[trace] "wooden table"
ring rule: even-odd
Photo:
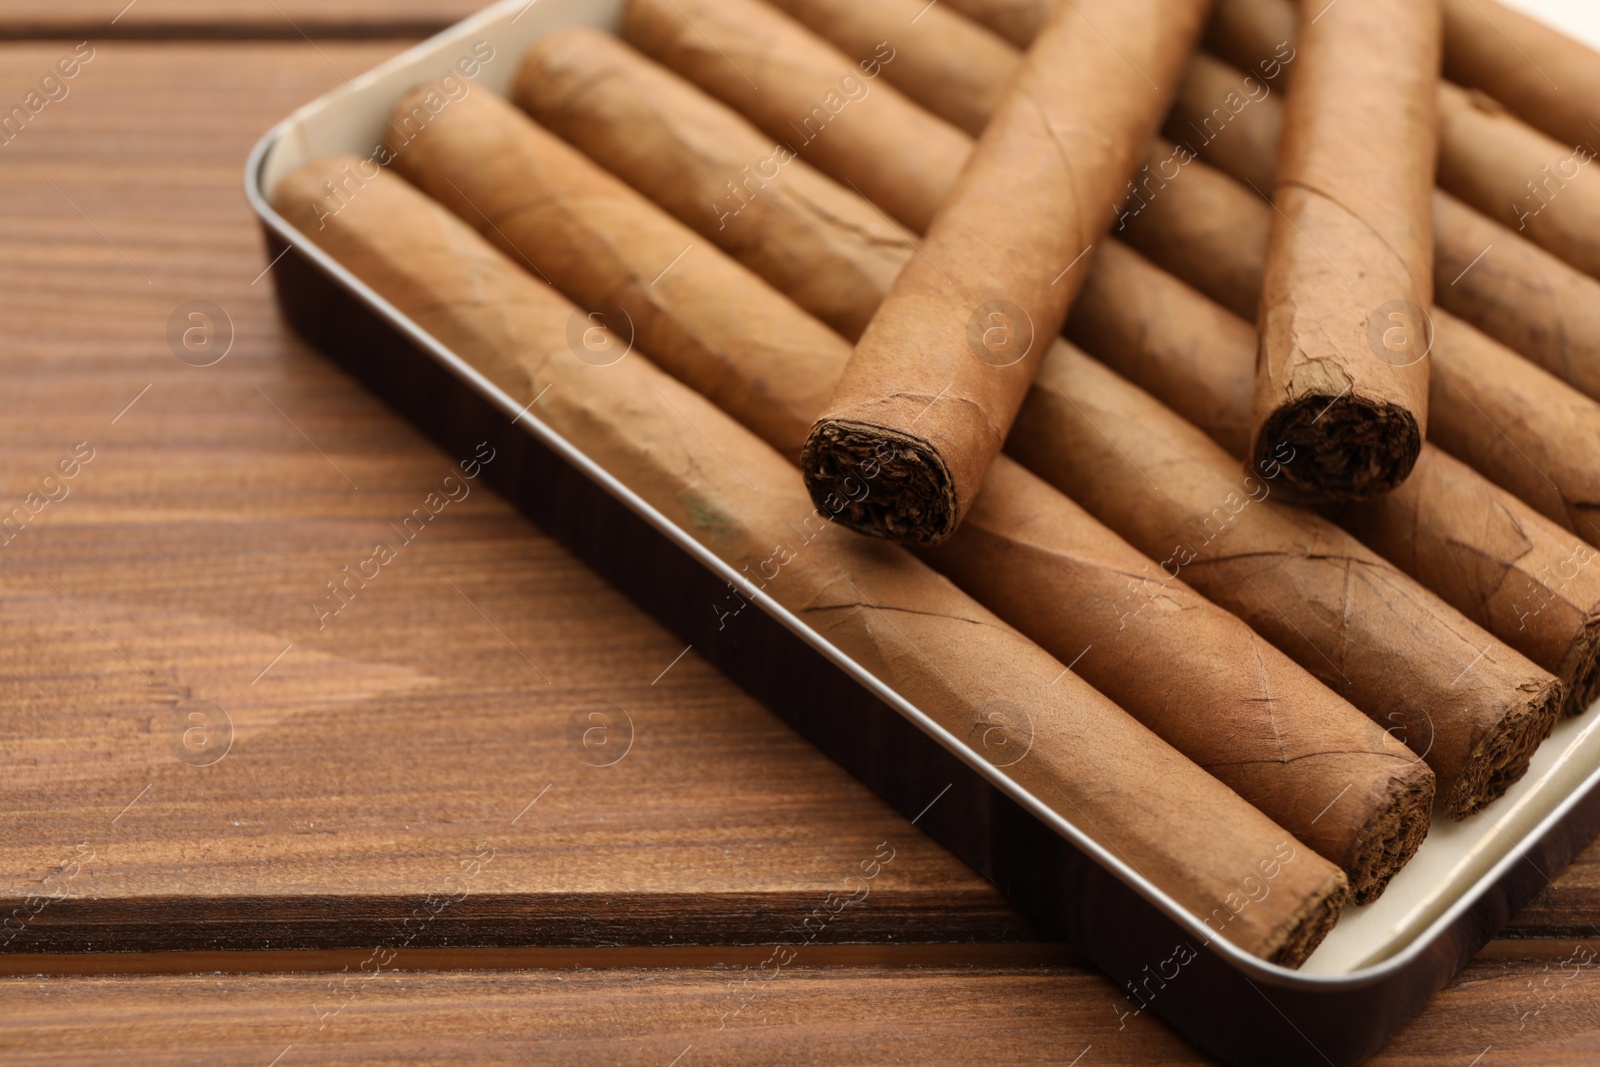
[[[7,1064],[611,1063],[696,1065],[716,1062],[1182,1064],[1208,1061],[1095,972],[486,489],[455,504],[325,626],[312,603],[447,474],[454,462],[286,330],[273,307],[269,266],[241,192],[242,161],[255,138],[288,111],[477,6],[473,0],[141,0],[117,14],[124,0],[10,0],[0,12],[0,103],[19,102],[57,60],[88,40],[94,56],[0,151],[0,896],[18,918],[0,931],[0,1062]],[[1590,1063],[1600,1052],[1600,974],[1561,962],[1600,945],[1600,850],[1590,850],[1376,1061],[1425,1064]],[[893,852],[867,897],[809,941],[798,921],[866,859]],[[221,359],[178,359],[184,329]],[[605,735],[584,734],[597,707],[611,716]],[[787,966],[762,968],[776,945],[794,949]],[[78,460],[72,479],[46,478],[61,460]],[[216,305],[208,320],[186,318],[194,300]]]

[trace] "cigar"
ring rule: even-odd
[[[912,0],[768,0],[847,55],[869,55],[884,41],[893,46],[895,59],[882,67],[883,78],[929,111],[972,135],[980,134],[1021,63],[1015,47],[997,35],[971,23],[943,6]]]
[[[1440,448],[1426,447],[1408,485],[1378,501],[1346,508],[1338,521],[1377,552],[1428,587],[1443,590],[1453,606],[1494,633],[1507,635],[1507,643],[1561,679],[1566,695],[1562,712],[1569,716],[1584,713],[1600,695],[1600,567],[1592,567],[1596,549],[1556,525]],[[1497,551],[1484,553],[1483,545],[1496,545]]]
[[[1432,332],[1430,393],[1431,439],[1548,518],[1595,544],[1600,536],[1600,404],[1444,310],[1436,307],[1429,315]],[[1273,211],[1254,193],[1193,163],[1129,224],[1130,241],[1156,263],[1235,312],[1246,315],[1258,302],[1264,265],[1264,246],[1241,238],[1265,228]],[[1239,172],[1259,171],[1267,162],[1245,151],[1261,139],[1218,137],[1207,150]],[[1435,214],[1449,223],[1461,215],[1443,194],[1435,196]],[[1270,101],[1262,101],[1258,115],[1268,114]],[[1441,241],[1455,227],[1440,228]],[[1513,313],[1526,322],[1526,312]]]
[[[1600,57],[1594,50],[1543,23],[1493,0],[1443,0],[1445,76],[1466,88],[1479,90],[1503,104],[1523,120],[1556,140],[1570,144],[1594,145],[1600,114]]]
[[[1447,748],[1466,759],[1453,763],[1444,755],[1430,755],[1447,811],[1457,818],[1482,807],[1525,770],[1526,761],[1555,718],[1560,703],[1559,682],[1511,650],[1496,644],[1456,611],[1391,567],[1384,579],[1405,595],[1367,600],[1359,611],[1308,625],[1329,627],[1327,647],[1337,648],[1358,641],[1377,649],[1355,673],[1329,672],[1330,659],[1272,614],[1264,618],[1277,627],[1262,634],[1381,725],[1400,730],[1406,706],[1411,706],[1409,737],[1431,736],[1434,720],[1458,736]],[[1495,644],[1502,671],[1482,690],[1469,695],[1452,688],[1457,679],[1429,674],[1403,697],[1394,691],[1391,674],[1395,665],[1419,656],[1434,664],[1452,661],[1465,633],[1483,637],[1462,663],[1478,657],[1479,649]],[[1219,274],[1241,278],[1255,291],[1260,286],[1260,247],[1233,253],[1224,241],[1222,253],[1212,248],[1207,257],[1220,265],[1237,261]],[[1091,507],[1091,513],[1152,558],[1165,560],[1172,554],[1170,545],[1142,542],[1121,524],[1136,519],[1123,511],[1100,512]],[[1223,579],[1213,586],[1185,574],[1198,592],[1231,611],[1260,611],[1260,602],[1238,601],[1239,590]],[[1196,163],[1149,206],[1151,223],[1178,197],[1201,186],[1203,165]],[[1372,555],[1340,529],[1310,515],[1304,519],[1321,523],[1322,536],[1366,557]],[[1306,551],[1292,529],[1278,525],[1265,533],[1286,538],[1273,549],[1291,559]],[[1196,517],[1182,502],[1165,501],[1157,494],[1146,503],[1181,524]],[[1342,569],[1331,573],[1314,569],[1316,579],[1330,584],[1318,595],[1336,604],[1346,579]],[[1233,210],[1225,232],[1248,232],[1250,213]],[[1212,193],[1242,192],[1241,187],[1213,171]],[[1287,585],[1274,596],[1298,604],[1303,595],[1286,576]],[[1142,478],[1121,487],[1136,501],[1150,484]],[[917,159],[900,161],[907,174],[916,174]],[[869,125],[860,135],[873,136]],[[1090,443],[1103,448],[1104,438]]]
[[[1101,3],[1060,6],[1032,46],[915,258],[903,270],[858,345],[802,456],[802,469],[815,498],[837,491],[864,454],[896,448],[907,476],[894,484],[896,493],[845,511],[840,520],[865,533],[920,544],[938,544],[957,528],[999,449],[1046,348],[1035,339],[1056,335],[1086,272],[1072,273],[1110,224],[1116,187],[1124,180],[1170,100],[1157,81],[1173,82],[1201,25],[1206,0],[1160,4],[1160,33],[1146,32],[1159,13],[1151,3]]]
[[[1283,119],[1280,98],[1289,66],[1280,62],[1266,67],[1273,75],[1247,73],[1201,51],[1191,58],[1163,131],[1166,137],[1268,196],[1274,186]]]
[[[1438,85],[1438,183],[1441,188],[1592,276],[1600,272],[1600,240],[1594,236],[1600,226],[1600,177],[1588,174],[1600,136],[1592,129],[1573,141],[1557,140],[1522,121],[1484,93],[1467,91],[1447,80]],[[1207,32],[1206,46],[1240,67],[1251,67],[1279,41],[1294,34],[1295,12],[1288,0],[1219,0],[1217,14]]]
[[[1253,322],[1258,307],[1264,255],[1271,223],[1271,211],[1240,210],[1241,198],[1255,196],[1230,177],[1202,163],[1189,147],[1157,138],[1149,150],[1146,165],[1161,183],[1144,186],[1142,195],[1128,201],[1112,232],[1115,236],[1238,315]]]
[[[626,240],[588,235],[589,245],[543,247],[541,233],[564,206],[576,214],[594,212],[627,188],[503,100],[488,93],[473,93],[436,115],[394,158],[395,169],[470,223],[514,260],[530,266],[578,303],[595,324],[634,339],[664,370],[683,380],[691,368],[705,369],[697,388],[707,399],[789,455],[797,455],[815,416],[831,395],[832,379],[819,380],[810,365],[814,349],[836,345],[838,336],[784,298],[764,300],[772,291],[746,268],[705,247],[691,231],[677,227],[672,248],[649,245],[642,234],[628,234]],[[671,301],[692,299],[737,307],[738,321],[712,322],[691,334],[682,332]],[[541,201],[536,191],[575,171],[596,178],[596,190],[589,194],[567,189],[565,201]],[[397,119],[409,114],[434,88],[424,84],[403,97],[391,114]],[[625,269],[635,264],[644,277],[636,283]]]
[[[1596,151],[1587,143],[1565,145],[1521,122],[1488,97],[1444,82],[1439,86],[1440,137],[1439,186],[1591,276],[1600,275],[1600,175],[1592,174]]]
[[[1088,16],[1076,8],[1062,12],[1062,26],[1042,60],[1023,70],[999,116],[991,122],[979,151],[925,250],[896,281],[897,290],[864,336],[831,408],[821,417],[802,465],[815,492],[826,493],[865,452],[891,440],[902,456],[897,492],[846,512],[842,520],[865,532],[925,544],[947,537],[964,515],[1038,362],[1033,336],[1052,333],[1077,285],[1067,270],[1089,250],[1106,214],[1095,188],[1123,172],[1129,130],[1152,124],[1166,98],[1140,71],[1160,73],[1177,65],[1204,5],[1188,0],[1184,18],[1167,11],[1164,34],[1133,33],[1139,11],[1121,10],[1093,20],[1100,30],[1135,38],[1117,43],[1079,29]],[[683,22],[664,10],[642,30],[646,9],[672,7],[663,0],[634,0],[623,28],[639,46],[762,122],[773,106],[736,87],[730,98],[725,71],[714,85],[690,56],[660,47],[660,25]],[[949,155],[913,144],[898,152],[873,151],[871,158],[894,190],[919,189],[918,201],[937,202],[955,173]],[[759,26],[753,16],[717,39],[738,55],[782,39],[786,54],[825,50],[798,24],[772,11]],[[1047,101],[1115,100],[1090,122],[1045,117]],[[833,130],[875,128],[872,145],[884,145],[881,116],[863,112],[837,118]],[[1014,161],[1024,156],[1055,161],[1056,176],[1020,175]],[[815,85],[766,79],[772,99],[809,93]],[[997,229],[1018,234],[1003,252],[992,238]],[[857,183],[836,162],[830,172]]]
[[[1437,188],[1433,200],[1436,299],[1441,306],[1590,396],[1600,395],[1600,282],[1581,272],[1506,227],[1494,222]],[[1272,188],[1283,111],[1270,90],[1271,79],[1249,75],[1201,53],[1192,60],[1165,131],[1210,164],[1259,191]],[[1226,214],[1196,202],[1189,210],[1200,224],[1220,225],[1216,217]],[[1154,225],[1138,230],[1143,239],[1162,240]],[[1216,284],[1242,292],[1246,288],[1231,278]],[[1211,194],[1185,190],[1184,195],[1197,201]],[[1183,250],[1163,249],[1157,259]],[[1207,253],[1190,249],[1187,255],[1203,258]],[[1168,163],[1162,173],[1177,178]],[[1182,241],[1182,234],[1172,233],[1169,241]]]
[[[1600,398],[1600,282],[1446,193],[1436,190],[1434,201],[1435,295],[1440,306],[1592,398]]]
[[[903,181],[898,160],[915,157],[942,179],[953,180],[970,153],[962,131],[914,105],[880,75],[899,58],[894,41],[887,41],[867,54],[846,55],[829,46],[762,0],[628,0],[622,16],[622,35],[630,44],[741,112],[780,145],[850,185],[893,218],[919,232],[926,230],[941,202],[924,183]],[[857,135],[862,123],[840,122],[844,116],[867,114],[885,139],[867,140]]]
[[[1585,569],[1595,553],[1573,535],[1430,443],[1424,446],[1412,475],[1403,486],[1379,499],[1334,509],[1336,520],[1375,551],[1562,682],[1567,715],[1586,710],[1600,685],[1600,567]],[[1250,325],[1122,246],[1108,246],[1068,327],[1068,335],[1083,348],[1175,410],[1236,457],[1246,455],[1255,341]]]
[[[897,546],[851,537],[817,515],[795,467],[699,395],[656,369],[637,350],[604,367],[578,357],[568,339],[569,324],[584,314],[399,178],[350,158],[314,162],[281,183],[273,201],[289,221],[403,314],[486,375],[514,399],[749,579],[746,590],[759,590],[785,606],[950,733],[1072,824],[1119,863],[1144,876],[1190,913],[1223,924],[1227,939],[1262,958],[1293,965],[1302,960],[1334,923],[1347,894],[1346,877],[1026,640]],[[1241,879],[1257,885],[1270,869],[1273,891],[1241,907]],[[330,189],[350,191],[329,214]]]
[[[1054,490],[1003,456],[997,460],[961,529],[924,558],[1198,764],[1311,847],[1346,870],[1357,903],[1372,900],[1421,842],[1433,794],[1433,774],[1404,745],[1318,682],[1233,616],[1156,570],[1155,564]],[[657,278],[658,266],[696,236],[644,198],[500,101],[481,93],[440,115],[397,159],[397,169],[519,260],[524,258],[570,298],[587,307],[614,297],[637,329],[636,343],[691,389],[735,397],[724,409],[791,459],[799,456],[804,432],[826,399],[787,383],[801,381],[827,389],[847,365],[852,348],[758,278],[712,250],[698,250]],[[732,329],[749,335],[738,360],[720,359]],[[768,335],[797,341],[783,350],[763,343]]]
[[[1286,442],[1305,460],[1285,473],[1287,485],[1327,500],[1363,500],[1393,489],[1408,476],[1420,449],[1427,422],[1428,374],[1425,315],[1433,303],[1430,198],[1436,162],[1434,99],[1441,33],[1437,8],[1426,4],[1389,5],[1382,0],[1346,0],[1303,28],[1287,99],[1258,327],[1260,335],[1251,456],[1260,463]]]
[[[1053,0],[945,0],[951,7],[977,24],[984,26],[1016,45],[1026,47],[1032,42],[1048,14]]]
[[[736,113],[607,33],[579,26],[555,33],[539,41],[527,54],[513,90],[513,99],[542,123],[632,186],[651,189],[658,202],[678,219],[723,248],[829,326],[853,340],[865,329],[882,296],[912,254],[913,244],[876,209],[796,156],[786,142],[776,143]]]
[[[1551,519],[1594,544],[1600,541],[1600,404],[1513,355],[1502,346],[1451,316],[1436,312],[1435,396],[1450,399],[1448,412],[1436,407],[1437,418],[1431,438]]]

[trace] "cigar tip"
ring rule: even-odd
[[[871,536],[918,545],[936,545],[953,533],[959,517],[953,480],[941,455],[927,442],[884,427],[846,420],[823,419],[814,426],[802,451],[801,464],[807,489],[818,510],[831,520]]]
[[[1573,643],[1556,673],[1564,682],[1567,694],[1562,714],[1569,716],[1583,714],[1600,695],[1600,618],[1590,618],[1586,619],[1581,634]]]
[[[1404,407],[1345,394],[1334,398],[1310,393],[1280,407],[1261,426],[1253,452],[1258,471],[1280,470],[1289,489],[1307,497],[1341,503],[1370,499],[1395,489],[1408,477],[1421,452],[1424,432],[1415,415]]]
[[[1348,861],[1342,865],[1347,873],[1354,903],[1361,905],[1370,903],[1380,896],[1394,875],[1408,863],[1425,838],[1431,822],[1431,811],[1435,797],[1436,779],[1431,769],[1417,757],[1389,780],[1387,802],[1378,806],[1372,819],[1358,833]]]
[[[1526,682],[1521,689],[1522,700],[1513,704],[1476,745],[1444,797],[1445,810],[1451,818],[1462,819],[1480,810],[1502,795],[1525,774],[1535,751],[1553,729],[1564,704],[1564,688],[1558,680],[1547,676],[1544,680]]]
[[[1298,969],[1332,930],[1350,898],[1350,886],[1342,869],[1334,868],[1320,887],[1307,898],[1281,929],[1281,941],[1268,957],[1269,962]]]

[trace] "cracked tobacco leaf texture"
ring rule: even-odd
[[[1258,474],[1241,471],[1239,462],[1187,421],[1110,370],[1062,342],[1052,352],[1008,442],[1008,450],[1150,556],[1172,567],[1203,595],[1237,614],[1296,661],[1425,757],[1436,773],[1444,809],[1455,818],[1479,810],[1525,773],[1531,755],[1553,726],[1563,700],[1560,681],[1496,639],[1329,520],[1270,498],[1297,457],[1282,454]]]
[[[1390,495],[1330,514],[1370,545],[1486,629],[1560,678],[1566,690],[1565,711],[1580,713],[1596,698],[1596,619],[1600,612],[1600,574],[1590,573],[1588,547],[1557,527],[1600,542],[1600,405],[1444,310],[1436,307],[1430,390],[1430,438],[1472,469],[1445,457],[1429,460],[1429,443],[1409,481]],[[1253,335],[1246,323],[1128,251],[1107,248],[1067,329],[1074,340],[1190,419],[1231,452],[1243,456],[1248,443],[1238,435],[1250,412],[1240,393],[1241,375],[1253,372]],[[1248,315],[1258,299],[1270,209],[1252,193],[1201,163],[1190,163],[1184,175],[1132,222],[1128,242],[1236,312]],[[1442,257],[1468,262],[1488,220],[1435,190],[1436,244]],[[1271,180],[1273,137],[1236,137],[1232,128],[1206,146],[1205,154],[1237,175]],[[1560,279],[1576,273],[1513,234],[1505,233],[1506,261],[1528,267],[1527,285],[1545,293],[1570,292]],[[1276,102],[1267,98],[1248,111],[1270,133],[1277,130]],[[1515,288],[1501,298],[1518,300]]]

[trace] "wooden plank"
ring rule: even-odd
[[[485,0],[342,0],[335,4],[313,0],[132,0],[9,0],[0,10],[0,39],[14,40],[56,38],[97,41],[114,39],[231,38],[279,39],[284,40],[424,36],[449,26],[486,6]]]
[[[1132,1004],[1098,974],[1068,965],[958,967],[896,966],[815,967],[796,963],[761,979],[736,969],[561,970],[178,976],[0,980],[0,1049],[27,1049],[29,1064],[189,1064],[201,1049],[208,1064],[262,1065],[440,1063],[526,1064],[763,1064],[767,1063],[1184,1065],[1212,1063],[1148,1013],[1131,1015]],[[1542,961],[1497,960],[1476,963],[1369,1064],[1385,1067],[1501,1067],[1508,1064],[1593,1063],[1600,1050],[1600,1022],[1594,965],[1572,969]]]
[[[65,101],[49,106],[5,149],[0,195],[0,519],[22,505],[24,524],[0,550],[0,916],[28,909],[6,951],[283,949],[399,945],[758,943],[789,935],[836,890],[889,854],[866,899],[830,922],[822,940],[1006,940],[1037,933],[995,892],[489,492],[471,485],[407,544],[398,529],[465,457],[446,456],[287,332],[274,310],[259,237],[238,189],[251,140],[294,107],[393,52],[395,45],[242,44],[174,47],[104,43]],[[182,363],[168,346],[169,319],[195,299],[214,302],[232,323],[233,349],[214,367]],[[53,44],[0,47],[0,100],[59,55]],[[327,592],[385,540],[398,558],[340,603]],[[215,706],[211,749],[182,755],[192,700]],[[94,454],[61,486],[43,477],[82,441]],[[605,745],[583,743],[591,709],[612,716]],[[66,493],[30,516],[27,494]]]
[[[1562,875],[1557,878],[1511,921],[1504,936],[1527,937],[1600,938],[1600,841],[1579,855]]]

